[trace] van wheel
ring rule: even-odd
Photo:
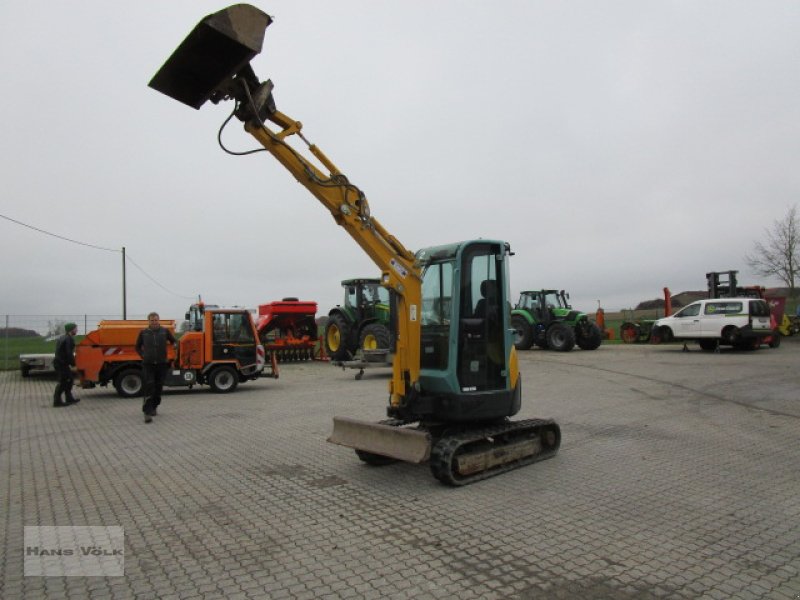
[[[119,396],[124,397],[134,397],[141,396],[143,391],[143,380],[141,370],[134,368],[128,368],[122,370],[116,374],[113,380],[113,384]]]
[[[209,379],[209,384],[212,390],[216,393],[229,393],[234,391],[237,387],[239,382],[236,370],[230,366],[221,366],[214,369]]]
[[[737,346],[741,339],[741,334],[739,328],[733,326],[729,326],[722,331],[722,338],[724,342],[733,346]]]
[[[776,330],[770,338],[769,347],[774,349],[779,347],[781,343],[781,334]]]

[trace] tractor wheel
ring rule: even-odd
[[[517,350],[529,350],[533,344],[533,333],[532,328],[525,318],[519,315],[513,315],[511,318],[511,326],[513,330],[514,345]]]
[[[363,350],[377,350],[390,349],[392,344],[391,335],[388,329],[383,325],[379,323],[370,323],[363,328],[360,335],[359,348]]]
[[[239,381],[237,370],[230,366],[225,365],[214,368],[209,378],[209,384],[212,390],[216,393],[228,393],[232,392],[237,388]]]
[[[572,350],[575,344],[575,336],[573,328],[561,322],[555,322],[547,329],[546,336],[548,348],[555,351],[564,352]]]
[[[596,350],[601,344],[602,338],[602,334],[599,327],[594,323],[587,323],[582,335],[576,339],[577,343],[582,350]]]
[[[634,343],[638,340],[640,333],[640,329],[638,325],[634,323],[630,322],[624,322],[620,327],[620,336],[621,340],[625,343]]]
[[[113,380],[113,384],[119,396],[124,397],[134,397],[141,396],[143,391],[143,379],[141,370],[136,368],[128,368],[122,370],[116,374]]]
[[[350,355],[347,345],[347,341],[350,336],[350,325],[340,314],[334,314],[329,317],[325,330],[325,341],[326,351],[332,360],[346,360]]]

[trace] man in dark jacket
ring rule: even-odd
[[[149,326],[139,333],[135,346],[137,353],[142,357],[143,367],[143,387],[144,399],[143,410],[145,423],[150,423],[157,412],[157,408],[160,404],[162,391],[165,377],[168,368],[167,353],[167,343],[175,345],[176,341],[170,330],[161,327],[158,313],[153,312],[148,315]]]
[[[53,402],[53,407],[64,407],[79,402],[79,399],[74,398],[72,394],[73,380],[73,374],[72,369],[75,365],[75,358],[74,354],[75,346],[74,337],[77,332],[77,325],[74,323],[66,323],[64,327],[65,329],[65,334],[59,337],[56,343],[56,347],[53,365],[58,377],[58,382],[54,391]],[[64,400],[60,397],[64,394]]]

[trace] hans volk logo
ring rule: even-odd
[[[124,529],[120,527],[88,526],[24,526],[24,576],[124,576]]]

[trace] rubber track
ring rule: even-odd
[[[552,457],[557,453],[560,445],[560,429],[553,419],[530,419],[470,430],[451,435],[446,435],[438,440],[431,451],[430,466],[433,476],[443,483],[454,486],[461,486],[476,482],[524,466]],[[454,473],[455,459],[460,449],[469,444],[491,437],[514,432],[521,432],[527,429],[539,430],[553,426],[559,433],[558,441],[555,446],[537,454],[466,477],[457,477]]]

